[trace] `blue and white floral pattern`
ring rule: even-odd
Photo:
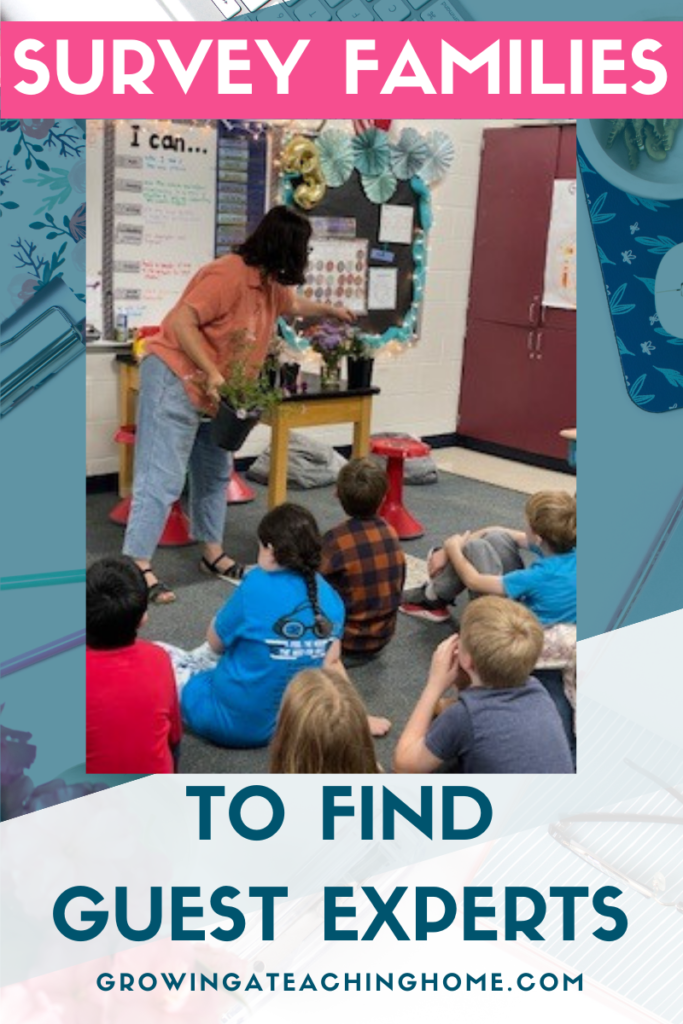
[[[2,220],[1,268],[4,285],[0,287],[0,321],[17,309],[41,287],[60,276],[81,301],[85,302],[85,237],[86,233],[85,204],[85,121],[70,119],[2,119],[0,123],[0,216]]]
[[[656,274],[662,257],[683,240],[683,199],[664,202],[629,194],[608,183],[589,163],[578,145],[578,159],[626,385],[630,398],[640,407],[650,412],[661,412],[683,408],[683,338],[674,337],[659,324],[654,295]]]

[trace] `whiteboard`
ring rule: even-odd
[[[129,327],[158,324],[174,305],[193,274],[214,257],[216,210],[216,129],[212,124],[198,125],[165,121],[123,120],[116,122],[113,165],[105,166],[105,203],[109,204],[112,229],[111,253],[104,256],[111,261],[114,317],[125,312]]]

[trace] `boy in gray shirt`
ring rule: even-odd
[[[470,603],[463,615],[460,633],[443,642],[435,651],[427,684],[398,743],[394,757],[394,771],[405,773],[433,772],[446,763],[457,762],[457,771],[464,773],[574,773],[574,768],[568,740],[553,700],[542,685],[530,675],[541,653],[544,631],[531,611],[511,599],[489,596]],[[457,698],[446,705],[443,694],[454,685],[458,691]]]

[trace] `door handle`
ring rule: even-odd
[[[540,299],[540,295],[535,295],[529,305],[528,313],[529,321],[532,325],[536,323],[537,315],[537,311]]]
[[[539,361],[542,357],[542,345],[543,331],[538,331],[537,336],[535,352],[536,357]]]
[[[529,360],[534,358],[534,331],[529,331],[527,337],[527,348]]]

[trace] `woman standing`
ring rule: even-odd
[[[157,578],[150,565],[173,502],[179,498],[189,473],[191,534],[203,547],[200,569],[228,582],[239,583],[245,568],[222,550],[226,513],[226,489],[230,474],[230,455],[211,441],[211,419],[216,413],[220,388],[238,361],[257,373],[262,365],[279,317],[289,315],[306,317],[333,316],[349,322],[354,316],[345,309],[303,299],[294,289],[303,282],[308,256],[311,227],[305,216],[281,205],[270,210],[249,238],[234,253],[212,261],[196,273],[169,314],[163,320],[158,335],[148,340],[141,368],[133,500],[123,550],[137,562],[146,577],[151,601],[169,604],[176,594]]]

